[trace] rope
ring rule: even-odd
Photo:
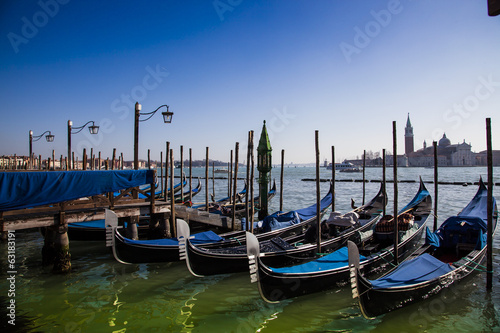
[[[239,245],[243,245],[238,238],[233,237],[229,238],[229,239],[237,241]]]
[[[395,265],[391,262],[387,260],[380,254],[378,255],[377,256],[377,257],[381,257],[380,258],[394,267],[397,267],[397,265]]]
[[[461,259],[464,259],[477,266],[482,268],[483,269],[479,269],[475,267],[471,267],[466,264],[463,265],[469,268],[480,272],[493,273],[493,271],[488,271],[486,267],[467,258],[468,257],[464,257]],[[453,263],[458,265],[458,262]]]

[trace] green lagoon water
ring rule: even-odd
[[[493,291],[488,293],[485,287],[486,276],[483,272],[425,301],[385,315],[373,320],[363,318],[349,288],[334,288],[325,292],[289,300],[276,304],[268,304],[260,298],[256,284],[250,284],[249,273],[244,273],[198,278],[189,273],[184,262],[155,264],[124,265],[115,261],[109,249],[100,242],[70,242],[73,270],[68,275],[53,275],[50,267],[41,266],[41,252],[43,240],[37,230],[16,232],[15,328],[7,323],[8,288],[7,243],[0,244],[2,254],[0,292],[2,307],[1,332],[255,332],[500,332],[500,246],[499,232],[494,237],[494,268]],[[315,168],[307,167],[285,168],[284,211],[307,206],[315,202],[315,183],[300,180],[315,177]],[[448,216],[457,214],[475,194],[478,186],[439,185],[438,224]],[[362,182],[336,182],[336,210],[349,211],[350,199],[354,198],[359,205],[362,200]],[[441,168],[439,181],[464,182],[477,182],[481,174],[486,181],[486,168]],[[433,180],[433,170],[421,168],[399,168],[398,180]],[[399,207],[407,203],[417,191],[419,182],[399,184]],[[216,180],[216,199],[226,194],[227,181]],[[366,170],[366,178],[381,180],[382,174],[380,167]],[[366,183],[366,197],[368,201],[377,191],[380,183]],[[337,173],[337,179],[361,179],[361,174]],[[270,212],[279,209],[279,195],[271,201]],[[321,168],[321,178],[330,178],[331,171]],[[328,183],[321,183],[322,197],[327,191]],[[205,169],[195,169],[192,174],[202,176]],[[393,184],[388,184],[389,199],[393,194]],[[273,169],[273,177],[279,178],[279,169]],[[388,180],[392,177],[392,169],[387,169]],[[432,196],[435,186],[427,184]],[[390,199],[387,211],[393,207]],[[494,182],[500,182],[500,177],[495,177]],[[427,223],[432,227],[432,216]]]

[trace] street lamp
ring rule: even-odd
[[[135,112],[134,135],[134,170],[138,170],[139,166],[138,157],[138,152],[139,122],[143,122],[149,120],[160,108],[165,107],[167,108],[167,111],[162,112],[164,123],[171,123],[173,114],[174,113],[169,111],[169,105],[162,105],[155,110],[151,112],[147,113],[141,113],[142,106],[136,101],[135,108]],[[139,120],[140,116],[150,116],[145,119]]]
[[[33,152],[32,151],[32,143],[37,141],[41,139],[44,134],[48,133],[45,137],[47,142],[53,142],[54,138],[54,134],[53,136],[50,131],[46,131],[40,135],[38,136],[33,136],[33,131],[30,130],[29,133],[29,160],[30,166],[31,168],[32,160],[32,156]]]
[[[82,131],[88,124],[92,123],[92,125],[88,126],[90,134],[98,134],[99,126],[95,125],[94,121],[89,121],[85,124],[83,126],[77,127],[72,127],[72,121],[68,119],[68,162],[70,167],[69,169],[73,168],[72,164],[71,151],[71,134],[76,134]]]

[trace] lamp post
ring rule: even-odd
[[[30,130],[29,133],[29,164],[30,169],[32,165],[32,156],[33,152],[32,147],[32,143],[37,141],[41,139],[41,138],[44,134],[48,133],[45,137],[47,142],[53,142],[54,138],[54,134],[53,136],[50,131],[46,131],[40,135],[38,136],[33,136],[33,131]]]
[[[93,123],[91,124],[93,125],[89,126],[89,130],[90,134],[98,134],[99,126],[95,125],[94,121],[89,121],[85,124],[83,126],[77,127],[72,127],[73,124],[71,120],[68,120],[68,163],[70,167],[67,169],[73,169],[71,154],[71,134],[76,134],[82,131],[88,124]]]
[[[135,108],[135,112],[134,133],[134,169],[138,171],[139,165],[139,161],[138,157],[139,153],[138,151],[139,139],[139,122],[143,122],[149,120],[160,108],[165,107],[167,108],[167,111],[162,112],[164,123],[171,123],[173,114],[174,113],[169,111],[169,105],[162,105],[155,110],[151,112],[147,113],[141,113],[142,106],[136,101]],[[140,116],[150,116],[145,119],[139,120]]]

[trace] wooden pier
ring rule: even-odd
[[[212,214],[179,204],[174,206],[163,198],[157,199],[155,195],[155,182],[139,184],[133,187],[101,193],[75,199],[56,202],[41,205],[31,204],[29,195],[25,198],[22,194],[25,189],[19,189],[19,184],[24,183],[25,179],[10,181],[4,177],[4,183],[9,184],[15,197],[17,190],[17,201],[22,203],[11,207],[22,207],[17,209],[4,209],[11,206],[4,194],[0,207],[0,230],[4,236],[8,231],[35,228],[45,228],[45,240],[42,255],[44,264],[54,264],[54,272],[63,273],[69,271],[71,267],[69,250],[68,223],[78,223],[105,219],[105,209],[113,210],[121,222],[130,222],[126,225],[135,227],[141,217],[148,217],[150,231],[160,232],[160,236],[167,237],[175,236],[175,217],[216,227],[241,229],[241,221],[235,219],[234,224],[232,219],[218,214]],[[100,172],[102,177],[113,177],[113,171],[89,171],[89,175]],[[44,189],[39,189],[31,187],[27,192],[35,194],[37,200],[41,197],[36,195]],[[54,172],[38,172],[35,176],[44,177]],[[150,179],[155,179],[155,171],[147,169]],[[137,228],[135,235],[132,227],[129,238],[137,238]],[[33,172],[26,172],[20,178],[33,176]],[[41,182],[41,186],[54,185],[53,182]],[[149,189],[141,190],[138,185],[149,185]],[[66,176],[65,172],[59,172],[59,178]],[[53,188],[57,190],[57,183]],[[128,171],[131,173],[140,171]],[[176,212],[172,217],[172,211]]]

